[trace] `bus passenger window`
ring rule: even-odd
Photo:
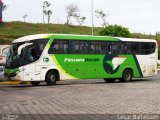
[[[33,46],[28,46],[30,47],[26,47],[25,55],[24,64],[25,65],[31,63],[35,61],[35,52]]]
[[[75,54],[73,53],[78,54],[88,54],[88,49],[89,45],[87,41],[71,41],[71,42],[70,46],[71,44],[70,49],[70,53],[72,53]]]
[[[47,43],[48,43],[48,39],[38,39],[40,40],[36,40],[34,51],[35,51],[36,55],[35,56],[37,61],[39,59]]]
[[[105,42],[91,42],[90,51],[91,54],[104,54],[107,52],[105,50],[106,46]]]
[[[68,52],[68,41],[64,41],[60,40],[59,42],[58,40],[54,42],[51,46],[49,50],[49,54],[67,54]]]
[[[156,45],[154,44],[156,43],[141,43],[141,54],[144,55],[151,54],[155,52]]]
[[[126,53],[124,51],[124,47],[123,43],[120,43],[116,42],[114,43],[110,43],[108,46],[108,52],[111,53],[122,54]]]
[[[140,43],[137,43],[130,42],[126,43],[126,54],[140,54]]]

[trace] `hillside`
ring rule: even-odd
[[[70,34],[76,34],[91,35],[91,27],[81,26],[70,26],[59,24],[51,24],[33,23],[15,22],[5,22],[0,24],[0,44],[7,44],[11,43],[11,41],[19,37],[20,37],[28,35],[36,34],[49,33],[53,33]],[[138,33],[132,33],[131,36],[133,38],[140,38],[155,39],[160,40],[160,36],[146,35]],[[98,33],[100,29],[100,27],[96,27],[95,29],[94,27],[94,35],[98,35]],[[158,42],[160,43],[159,40]]]
[[[78,34],[91,35],[91,29],[90,27],[82,26],[84,27],[78,26],[69,26],[58,24],[50,24],[32,23],[16,22],[7,22],[0,24],[0,39],[1,43],[6,43],[10,42],[16,38],[27,35],[37,34],[48,33],[53,33],[70,34]],[[100,28],[94,28],[95,35],[97,35]]]

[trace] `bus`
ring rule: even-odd
[[[115,80],[119,80],[120,82],[124,82],[132,80],[132,78],[138,78],[157,75],[158,46],[156,40],[147,39],[125,38],[105,36],[97,36],[77,35],[55,34],[37,34],[39,35],[34,35],[22,37],[15,40],[13,42],[8,53],[6,65],[5,76],[11,78],[11,80],[30,81],[33,86],[37,86],[41,82],[45,81],[48,85],[52,85],[56,84],[56,81],[63,80],[72,80],[99,79],[103,79],[107,82],[115,83]]]
[[[5,65],[6,62],[6,58],[10,45],[0,45],[0,65]]]

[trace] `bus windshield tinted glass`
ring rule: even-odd
[[[40,57],[45,47],[48,42],[48,40],[46,39],[37,39],[39,40],[35,40],[29,41],[25,43],[24,42],[22,43],[12,44],[8,53],[6,61],[7,61],[6,64],[6,68],[15,68],[25,65],[29,64],[38,60]],[[21,45],[22,49],[21,48],[21,53],[19,56],[18,53],[18,47],[19,49]],[[23,46],[24,44],[24,47],[22,47]]]
[[[24,42],[22,43],[12,44],[8,52],[6,62],[6,68],[14,68],[19,67],[22,63],[22,56],[20,55],[19,57],[18,52],[19,45],[20,47],[23,43],[24,44]]]

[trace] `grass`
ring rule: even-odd
[[[49,24],[33,23],[16,22],[5,22],[0,24],[0,37],[1,43],[9,43],[16,38],[28,35],[36,34],[49,33],[53,33],[70,34],[78,34],[91,35],[91,29],[90,27],[82,26],[70,26],[59,24]],[[95,28],[95,35],[98,35],[98,32],[100,28]]]
[[[8,22],[0,23],[0,44],[9,44],[15,39],[19,37],[25,36],[28,35],[36,34],[49,33],[53,33],[70,34],[76,34],[91,35],[91,27],[83,26],[70,26],[59,24],[51,24],[33,23],[27,23],[21,22],[15,21],[17,22]],[[160,34],[159,36],[149,35],[142,34],[138,33],[132,33],[131,36],[133,38],[139,38],[154,39],[159,40],[158,43],[160,43]],[[94,34],[97,35],[98,35],[99,31],[100,31],[100,27],[95,27],[94,30]]]

